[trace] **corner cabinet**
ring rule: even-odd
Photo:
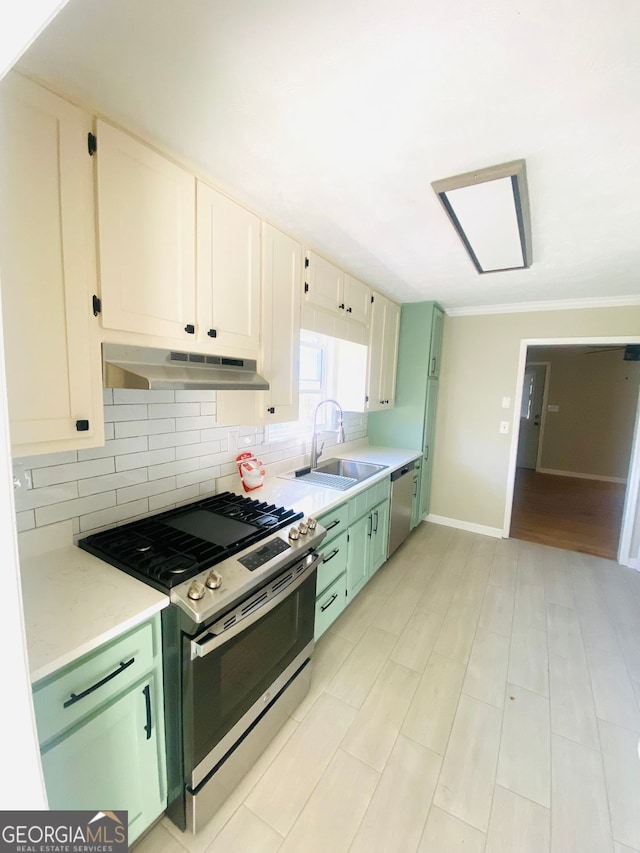
[[[133,842],[166,808],[166,778],[160,628],[160,616],[156,617],[34,685],[34,705],[49,807],[54,809],[127,810],[129,818],[129,843]]]
[[[429,512],[437,405],[441,359],[444,312],[435,302],[406,304],[402,307],[400,329],[395,406],[394,411],[378,411],[367,418],[370,443],[418,450],[423,453],[419,482],[419,521]]]
[[[96,124],[97,143],[96,162],[100,281],[102,302],[102,325],[106,329],[149,335],[181,341],[186,348],[193,341],[196,329],[195,270],[195,178],[182,168],[132,137],[99,120]]]
[[[374,293],[373,298],[371,318],[367,385],[365,410],[371,412],[389,409],[395,405],[395,393],[397,366],[400,322],[400,306],[380,294]]]
[[[102,445],[104,439],[100,351],[95,320],[92,314],[92,296],[96,291],[93,173],[93,163],[87,149],[87,134],[92,130],[92,118],[68,102],[12,72],[3,82],[0,91],[0,186],[0,270],[12,455],[19,456]]]

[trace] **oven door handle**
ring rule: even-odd
[[[203,635],[201,640],[196,639],[191,641],[191,660],[204,657],[211,652],[215,650],[256,622],[276,607],[292,592],[304,583],[316,569],[322,558],[322,553],[315,553],[312,561],[302,573],[276,595],[245,618],[240,620],[228,629],[224,630],[217,634],[208,631]]]

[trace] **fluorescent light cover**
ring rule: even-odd
[[[524,159],[436,182],[432,185],[479,273],[483,273],[525,268],[531,265],[531,244],[527,186]]]

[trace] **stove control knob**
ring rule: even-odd
[[[299,529],[295,526],[294,526],[292,527],[291,527],[288,534],[288,538],[291,540],[295,540],[299,539],[300,535],[300,533]]]
[[[301,535],[305,535],[308,533],[309,529],[307,522],[301,521],[299,525],[299,530]]]
[[[188,590],[187,594],[190,599],[194,600],[198,600],[203,598],[206,591],[205,587],[200,581],[194,580],[191,584]]]
[[[215,589],[219,588],[222,584],[223,580],[222,576],[215,570],[212,570],[209,574],[205,582],[206,586],[210,589]]]
[[[308,527],[310,531],[314,531],[315,530],[317,525],[317,521],[316,519],[312,517],[308,517],[307,522]]]

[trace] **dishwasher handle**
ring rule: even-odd
[[[391,483],[395,482],[396,480],[414,470],[415,466],[415,460],[414,460],[398,469],[391,474]]]

